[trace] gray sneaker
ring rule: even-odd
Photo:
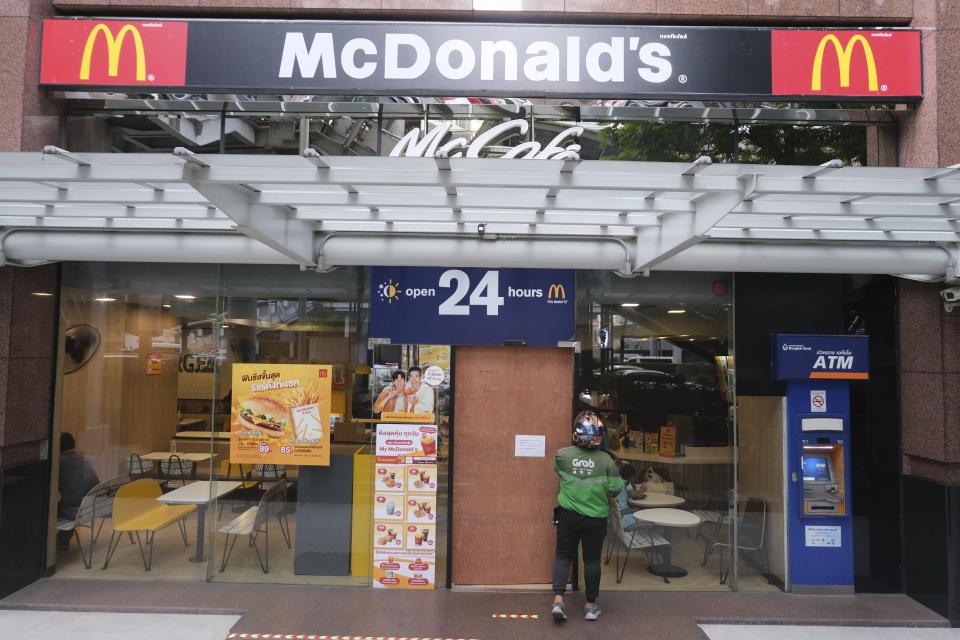
[[[597,603],[592,606],[588,605],[585,605],[585,619],[589,621],[594,621],[598,619],[603,612]]]
[[[563,621],[567,619],[567,616],[565,612],[565,605],[562,603],[554,603],[552,606],[551,613],[555,621]]]

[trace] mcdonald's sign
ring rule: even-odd
[[[177,86],[185,84],[188,28],[187,22],[98,20],[78,20],[48,20],[44,22],[40,80],[42,84],[94,85],[107,86],[147,85],[154,86]]]
[[[548,299],[561,299],[565,300],[567,297],[566,290],[563,284],[551,284],[548,289]]]
[[[183,19],[178,21],[69,18],[43,20],[40,85],[77,90],[92,86],[117,91],[147,85],[160,92],[278,94],[317,94],[335,96],[405,95],[436,96],[464,95],[515,96],[519,85],[532,95],[554,97],[725,100],[763,100],[774,96],[832,103],[845,96],[862,101],[906,102],[922,99],[920,29],[782,29],[743,27],[622,25],[569,25],[497,24],[498,43],[505,55],[501,58],[487,45],[491,30],[486,24],[365,21]],[[558,51],[544,64],[554,70],[544,72],[535,51]],[[601,50],[610,63],[591,64],[589,52]],[[459,52],[461,66],[451,67],[449,51]]]
[[[849,96],[886,98],[918,97],[922,95],[920,55],[920,35],[918,31],[880,30],[869,31],[857,30],[774,30],[771,35],[772,91],[773,95],[808,96]]]

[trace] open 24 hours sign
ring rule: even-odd
[[[374,267],[372,271],[371,294],[371,336],[402,344],[501,345],[517,342],[532,346],[557,346],[559,342],[572,340],[575,328],[575,276],[573,270],[404,267]]]

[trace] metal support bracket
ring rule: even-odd
[[[707,194],[696,200],[694,213],[675,212],[662,214],[660,218],[661,224],[655,227],[638,227],[634,252],[633,273],[648,271],[654,266],[692,246],[698,244],[707,238],[707,232],[742,202],[743,191],[732,191]]]

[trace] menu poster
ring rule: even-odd
[[[145,371],[146,375],[157,375],[161,374],[162,368],[162,354],[158,353],[148,353],[146,356],[146,364]]]
[[[660,426],[659,441],[659,455],[665,457],[676,457],[676,427]]]
[[[330,465],[330,431],[331,365],[234,364],[232,368],[232,390],[230,458],[233,463],[276,464],[326,466]]]
[[[435,589],[437,494],[437,427],[430,425],[393,424],[382,423],[377,426],[375,476],[374,480],[373,583],[377,588]]]

